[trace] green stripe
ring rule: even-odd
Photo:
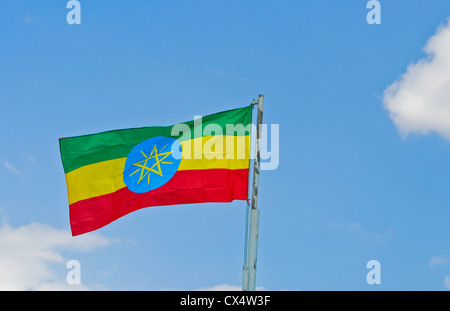
[[[153,137],[160,136],[173,137],[180,140],[190,139],[202,136],[199,132],[197,122],[194,127],[194,120],[182,123],[187,125],[191,131],[191,137],[182,137],[183,132],[176,136],[171,136],[173,126],[157,127],[147,127],[109,131],[100,133],[60,139],[60,148],[61,156],[65,173],[69,172],[86,165],[109,160],[126,157],[135,145]],[[252,117],[252,105],[245,107],[226,111],[202,117],[202,133],[204,128],[209,124],[216,124],[220,126],[223,135],[246,135],[242,133],[226,133],[226,124],[242,124],[244,127],[251,123]]]

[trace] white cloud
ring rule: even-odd
[[[36,166],[36,160],[35,156],[32,155],[27,153],[23,153],[22,156],[25,159],[34,166],[35,164]]]
[[[341,230],[348,231],[352,233],[357,236],[363,237],[367,237],[369,235],[361,228],[361,224],[356,222],[352,222],[354,223],[334,223],[329,225],[331,228]]]
[[[91,250],[97,247],[106,246],[112,242],[106,238],[94,233],[75,237],[71,236],[70,232],[62,230],[43,224],[35,223],[15,228],[8,224],[4,223],[0,228],[0,290],[84,290],[89,288],[82,285],[70,286],[65,281],[65,275],[61,278],[53,268],[55,264],[65,267],[67,259],[64,259],[61,252],[68,249],[72,250],[85,251]]]
[[[21,176],[23,175],[21,171],[20,171],[11,163],[7,160],[3,160],[3,166],[9,171],[19,176]]]
[[[445,288],[448,290],[450,290],[450,275],[446,275],[448,276],[445,276],[444,281]]]
[[[330,228],[344,232],[348,232],[360,238],[376,240],[374,241],[380,241],[384,240],[388,238],[392,235],[392,230],[388,230],[384,233],[378,234],[370,233],[364,230],[363,229],[360,223],[356,222],[351,222],[353,223],[333,223],[329,224]]]
[[[18,166],[10,161],[2,158],[0,158],[0,165],[1,165],[10,172],[20,177],[25,177],[30,173],[32,168],[36,165],[36,159],[33,155],[25,153],[21,155],[22,161],[19,161],[21,165]]]
[[[433,256],[430,261],[430,268],[432,268],[436,266],[442,266],[447,264],[450,260],[450,258],[446,257]]]
[[[28,24],[33,22],[34,20],[35,22],[36,17],[33,13],[29,12],[27,12],[25,16],[21,18],[21,20]]]
[[[440,26],[436,33],[428,41],[424,49],[428,56],[418,61],[417,63],[409,65],[406,72],[395,82],[385,90],[383,102],[386,108],[389,112],[392,120],[403,136],[413,133],[426,134],[434,132],[450,141],[450,23],[448,22],[444,25]]]

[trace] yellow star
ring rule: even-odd
[[[154,147],[150,155],[148,157],[142,150],[141,152],[145,158],[144,160],[137,162],[132,165],[136,166],[140,168],[129,175],[130,176],[140,171],[140,175],[139,179],[137,183],[139,184],[141,180],[147,176],[148,184],[150,183],[150,172],[153,172],[161,176],[163,176],[161,168],[161,164],[174,164],[171,162],[163,162],[163,160],[169,156],[173,151],[162,153],[162,151],[168,146],[166,145],[158,152],[156,145]],[[155,163],[150,167],[147,166],[148,160],[155,158]],[[157,169],[154,169],[156,165]]]

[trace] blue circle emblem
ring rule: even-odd
[[[157,136],[147,140],[135,146],[130,152],[126,161],[123,173],[123,180],[126,185],[132,192],[139,193],[144,193],[160,187],[169,181],[174,175],[178,169],[181,161],[180,155],[182,150],[181,144],[178,140],[168,137]]]

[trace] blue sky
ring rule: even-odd
[[[241,288],[244,241],[245,203],[205,204],[149,208],[135,212],[95,232],[76,238],[71,238],[65,180],[58,147],[58,138],[123,128],[174,124],[212,113],[248,105],[259,94],[265,94],[264,123],[279,124],[280,161],[277,170],[263,171],[260,180],[260,233],[257,274],[257,287],[272,290],[450,290],[450,179],[449,82],[448,59],[450,42],[443,30],[430,45],[426,45],[450,16],[449,0],[381,0],[381,25],[368,25],[366,1],[247,1],[239,0],[159,1],[81,0],[81,25],[67,25],[66,1],[3,0],[0,6],[0,287],[8,289],[74,289],[183,290]],[[68,260],[80,261],[82,285],[69,287],[65,282]],[[381,263],[381,285],[368,285],[366,262],[374,259]]]

